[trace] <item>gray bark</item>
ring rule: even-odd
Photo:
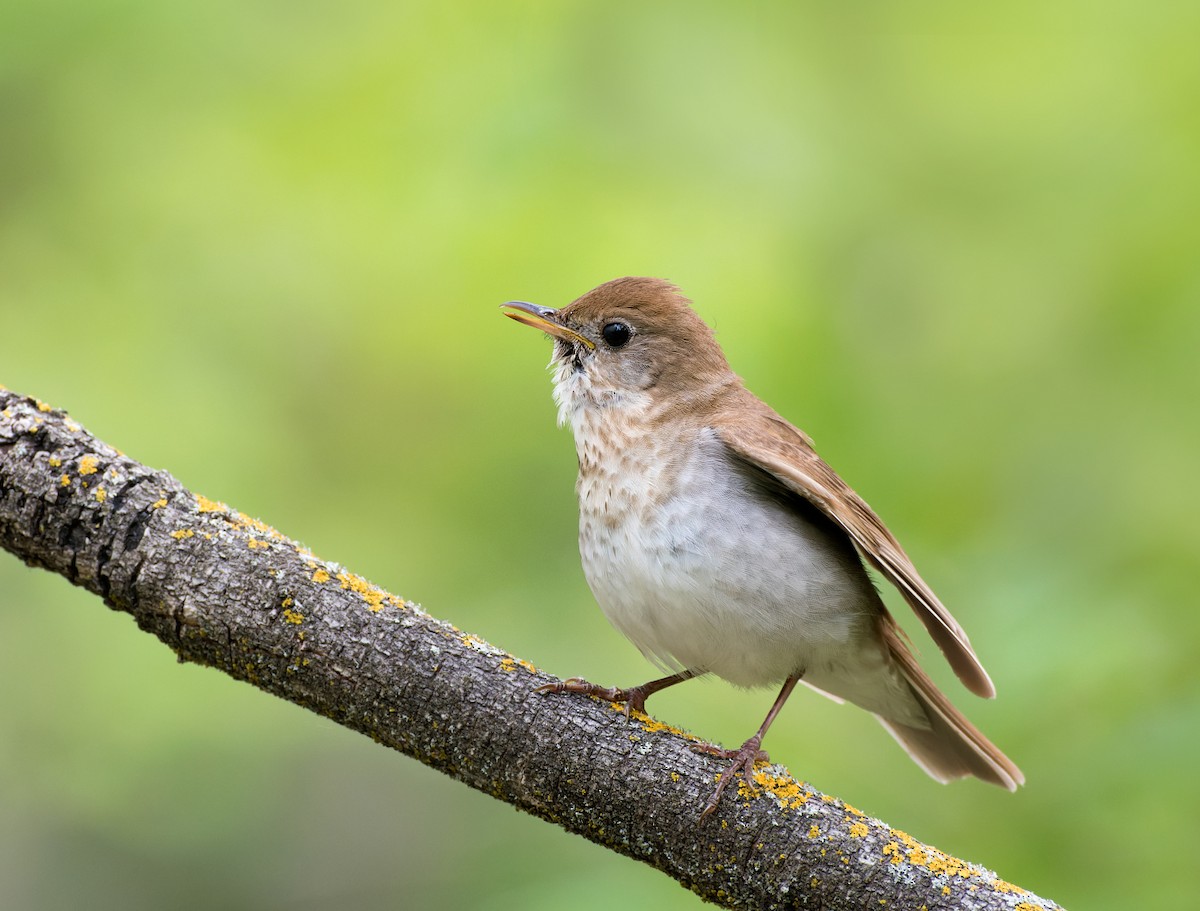
[[[696,824],[723,763],[691,751],[687,737],[641,715],[628,722],[617,708],[588,698],[538,696],[533,689],[555,678],[313,554],[273,529],[231,508],[191,493],[169,474],[144,466],[88,434],[66,414],[0,387],[0,544],[27,563],[61,574],[135,619],[185,660],[207,665],[343,724],[495,797],[611,849],[652,865],[707,900],[733,909],[813,908],[1045,909],[1059,906],[1008,884],[982,867],[955,859],[794,779],[776,765],[759,770],[761,789],[730,789],[713,819]]]

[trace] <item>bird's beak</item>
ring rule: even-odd
[[[557,310],[522,301],[509,301],[501,307],[503,314],[514,320],[541,330],[552,336],[574,343],[579,343],[590,349],[594,349],[596,344],[563,324],[557,319]]]

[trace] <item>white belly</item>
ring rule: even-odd
[[[857,662],[878,598],[857,556],[843,539],[819,520],[811,521],[757,488],[729,462],[720,443],[706,430],[697,441],[680,440],[679,451],[688,454],[669,460],[649,458],[633,440],[614,469],[580,474],[580,547],[584,571],[592,591],[608,619],[649,657],[665,666],[712,673],[742,686],[766,685],[803,671],[813,683]]]

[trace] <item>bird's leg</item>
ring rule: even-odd
[[[740,771],[749,785],[753,787],[752,773],[755,762],[760,759],[765,761],[769,759],[768,754],[761,749],[761,743],[767,731],[802,675],[798,673],[788,677],[764,721],[756,733],[737,750],[728,750],[709,744],[694,745],[693,750],[733,761],[721,774],[716,788],[699,818],[701,823],[715,812],[724,790]]]
[[[593,696],[612,702],[624,702],[627,719],[633,711],[644,712],[645,700],[651,695],[663,689],[697,676],[696,672],[686,669],[678,673],[651,681],[631,688],[605,688],[576,677],[538,687],[535,691],[541,693],[569,693]]]

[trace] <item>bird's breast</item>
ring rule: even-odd
[[[757,491],[732,465],[722,444],[705,427],[639,426],[631,422],[605,427],[602,415],[576,439],[579,458],[580,549],[585,576],[607,618],[649,656],[666,665],[708,670],[742,685],[764,684],[788,675],[826,646],[847,642],[868,604],[870,586],[856,557],[847,558],[845,542],[831,540],[826,531]]]

